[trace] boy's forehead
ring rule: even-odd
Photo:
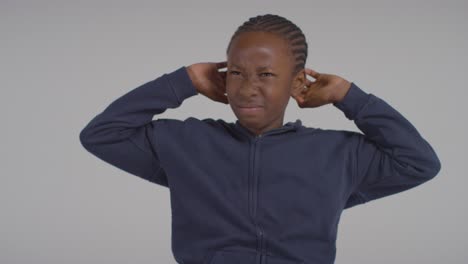
[[[261,69],[273,68],[278,67],[284,63],[288,59],[284,53],[277,51],[273,49],[269,49],[260,47],[255,47],[250,49],[245,49],[239,52],[230,52],[227,59],[227,63],[229,67],[235,67],[243,69],[243,68],[250,67]]]
[[[285,67],[287,65],[279,60],[260,60],[252,59],[246,58],[248,59],[241,59],[238,58],[230,60],[228,59],[227,63],[227,67],[229,68],[233,68],[237,69],[244,70],[250,69],[258,71],[267,70],[279,70]]]
[[[235,40],[227,55],[227,62],[229,67],[237,67],[242,69],[248,67],[257,69],[258,68],[278,68],[282,67],[290,61],[290,53],[288,45],[283,41],[278,41],[278,36],[269,35],[266,37],[257,37],[259,35],[249,34],[241,36]]]

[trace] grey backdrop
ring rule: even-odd
[[[114,100],[128,91],[165,73],[195,62],[224,60],[228,41],[238,26],[252,16],[269,13],[282,15],[297,24],[306,35],[309,47],[307,66],[321,72],[333,73],[353,81],[363,89],[384,99],[410,120],[435,149],[442,161],[442,169],[436,178],[413,189],[343,211],[339,227],[336,263],[464,263],[468,257],[466,189],[468,178],[466,171],[467,128],[466,115],[468,40],[468,5],[466,1],[303,1],[199,1],[195,3],[151,1],[2,1],[0,5],[1,48],[0,53],[2,129],[0,200],[0,263],[174,263],[170,245],[170,217],[169,190],[131,175],[99,160],[86,151],[79,142],[79,133],[88,121]],[[359,130],[331,105],[313,109],[299,109],[291,97],[284,121],[292,121],[299,117],[307,126]],[[228,106],[199,95],[186,100],[180,108],[166,111],[161,118],[214,117],[232,121],[236,119]]]

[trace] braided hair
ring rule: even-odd
[[[295,60],[295,65],[293,69],[293,74],[297,73],[302,69],[304,69],[307,57],[308,46],[304,35],[300,28],[295,25],[294,23],[287,19],[278,15],[270,14],[265,14],[250,18],[240,26],[232,36],[226,51],[226,54],[228,54],[233,40],[242,33],[257,31],[274,33],[288,42],[291,53]]]

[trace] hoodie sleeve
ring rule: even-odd
[[[79,134],[80,141],[85,149],[100,159],[127,172],[157,184],[168,187],[168,180],[164,171],[160,164],[154,137],[159,134],[155,129],[157,120],[152,120],[153,116],[164,112],[168,108],[175,108],[181,105],[185,99],[198,93],[189,76],[186,67],[183,66],[173,72],[164,74],[156,79],[149,81],[130,91],[114,101],[88,123]]]
[[[365,92],[352,82],[349,90],[342,100],[332,104],[345,113],[346,119],[353,120],[356,125],[364,134],[354,132],[351,141],[353,162],[352,183],[350,195],[344,209],[360,204],[404,191],[426,182],[436,176],[441,168],[441,163],[434,150],[407,119],[384,100],[370,93]]]

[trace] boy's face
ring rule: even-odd
[[[261,133],[270,129],[283,126],[283,121],[284,113],[291,95],[293,80],[292,71],[294,64],[287,42],[278,36],[271,33],[261,32],[244,32],[233,40],[227,57],[226,93],[231,107],[241,124],[258,133]],[[302,70],[297,76],[304,75]],[[257,107],[248,109],[244,107]]]

